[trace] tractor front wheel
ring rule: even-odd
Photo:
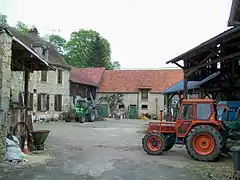
[[[84,123],[86,119],[85,116],[86,115],[81,115],[79,118],[79,122],[82,123]]]
[[[159,155],[163,153],[165,146],[165,139],[163,135],[159,133],[155,132],[150,133],[146,134],[142,140],[142,146],[145,152],[150,155]]]
[[[189,133],[186,139],[186,146],[188,153],[193,159],[201,161],[216,161],[220,156],[222,151],[223,143],[223,139],[221,135],[214,127],[207,125],[201,125],[194,127]]]

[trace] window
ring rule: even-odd
[[[28,110],[32,111],[33,109],[33,93],[28,93],[28,101],[27,106]],[[24,102],[24,92],[20,92],[19,95],[19,104],[20,106],[24,106],[25,105]]]
[[[179,119],[182,120],[192,120],[193,118],[193,104],[187,104],[183,105],[180,115]]]
[[[33,93],[29,93],[28,102],[28,108],[31,112],[33,109]]]
[[[42,112],[50,110],[49,109],[49,95],[47,94],[38,94],[38,106],[37,107],[38,111],[42,111]]]
[[[211,105],[209,104],[197,104],[197,119],[200,120],[208,120],[211,115]]]
[[[148,101],[148,90],[142,90],[141,93],[141,99],[146,101],[147,99]]]
[[[58,84],[62,84],[62,79],[63,71],[58,69],[57,72],[57,82]]]
[[[54,99],[55,99],[54,107],[55,111],[62,111],[62,95],[55,95]]]
[[[142,104],[141,109],[148,109],[148,105],[143,105]]]
[[[47,71],[41,71],[41,81],[46,82],[47,80]]]

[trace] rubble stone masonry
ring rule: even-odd
[[[11,74],[11,58],[12,50],[11,52],[12,41],[12,37],[8,34],[4,32],[0,32],[0,163],[3,159],[5,154],[5,141],[7,130],[9,117],[8,116],[9,104],[10,94]]]

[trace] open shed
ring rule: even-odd
[[[26,122],[27,113],[28,109],[27,107],[28,97],[28,89],[29,73],[35,70],[49,70],[50,67],[48,63],[40,56],[30,47],[25,44],[19,39],[12,35],[11,31],[6,27],[0,27],[0,162],[4,156],[5,146],[5,138],[10,126],[16,124],[11,120],[15,120],[15,118],[10,119],[13,112],[13,108],[10,108],[11,93],[11,81],[12,77],[11,75],[11,71],[24,71],[24,107],[21,108],[22,117],[19,119]]]
[[[206,78],[215,73],[219,72],[219,75],[206,82],[200,86],[200,92],[206,95],[211,94],[213,98],[221,100],[225,100],[236,99],[236,97],[240,97],[240,84],[239,80],[240,76],[240,50],[239,52],[240,44],[240,27],[233,27],[214,37],[202,43],[198,46],[178,56],[167,62],[175,64],[183,69],[184,73],[183,93],[185,98],[187,97],[188,89],[188,82],[195,81],[201,81]],[[183,65],[179,64],[181,60],[183,63]]]
[[[8,127],[15,124],[11,121],[16,118],[8,119],[8,115],[14,114],[14,108],[20,108],[18,107],[11,107],[11,71],[24,71],[24,107],[21,107],[21,112],[23,116],[21,116],[21,121],[26,121],[27,112],[28,108],[27,109],[28,95],[28,89],[29,73],[40,70],[47,70],[52,69],[46,61],[30,47],[25,44],[11,33],[8,27],[0,27],[0,124],[4,123]]]

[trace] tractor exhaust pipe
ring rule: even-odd
[[[162,123],[163,119],[163,110],[160,110],[160,120]]]

